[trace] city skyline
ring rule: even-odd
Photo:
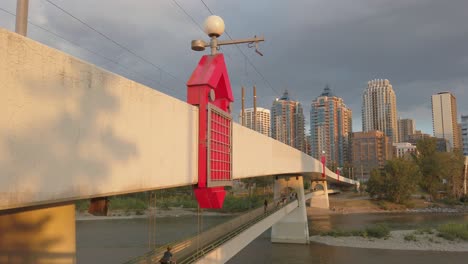
[[[403,118],[396,113],[397,118],[396,122],[397,126],[396,130],[398,134],[397,137],[399,142],[408,142],[408,140],[401,140],[409,137],[407,136],[417,132],[431,135],[436,137],[434,134],[434,127],[432,124],[430,133],[425,130],[421,129],[416,123],[412,116],[408,116],[405,118]],[[309,111],[309,115],[304,115],[304,123],[309,124],[308,128],[306,124],[304,131],[305,136],[311,135],[311,129],[312,125],[310,113]],[[461,131],[463,121],[462,119],[463,113],[456,113],[458,127]],[[352,117],[351,122],[352,127],[351,132],[367,132],[360,129],[355,130],[355,119]],[[324,91],[321,92],[325,94],[325,90],[333,96],[335,96],[331,91],[331,87],[327,84]],[[460,147],[464,146],[461,133],[459,136],[460,140]],[[375,79],[374,81],[382,80],[382,82],[387,81],[390,86],[392,86],[388,80],[384,79]],[[288,98],[292,98],[291,97],[288,90],[284,90]],[[400,132],[408,133],[406,137],[400,136]],[[257,109],[267,109],[261,106],[257,106]],[[438,92],[438,94],[449,93],[451,92]],[[312,104],[317,98],[310,100]],[[295,101],[300,102],[300,100],[290,99]],[[454,110],[458,110],[458,106],[456,105],[456,109]],[[368,131],[372,131],[376,129],[371,129]],[[403,123],[404,127],[399,124]],[[371,81],[368,81],[368,86]],[[274,100],[280,99],[279,97]],[[457,100],[456,96],[454,100]],[[351,113],[353,111],[350,109]],[[303,108],[302,103],[301,106]],[[270,134],[271,136],[271,129]],[[397,98],[397,96],[394,97]],[[240,118],[239,121],[240,124]]]
[[[348,107],[354,112],[353,131],[359,131],[361,126],[361,100],[359,96],[368,79],[383,78],[390,79],[398,99],[399,117],[417,119],[417,129],[432,134],[432,122],[430,100],[432,94],[442,91],[451,91],[459,100],[459,115],[468,113],[468,77],[466,77],[468,52],[463,44],[468,42],[465,25],[468,2],[461,0],[450,1],[450,6],[439,1],[376,1],[365,0],[355,3],[345,1],[340,3],[307,1],[271,3],[267,0],[253,3],[242,0],[235,3],[214,1],[205,1],[211,10],[225,20],[227,30],[234,39],[264,35],[266,42],[259,45],[259,49],[265,56],[261,57],[244,45],[238,45],[262,76],[258,74],[235,46],[221,48],[225,54],[235,100],[233,112],[240,112],[240,86],[257,86],[258,104],[266,108],[287,88],[292,96],[301,102],[307,114],[310,110],[310,100],[320,93],[327,82],[346,102]],[[210,13],[199,1],[180,3],[195,22],[170,1],[142,2],[137,5],[131,2],[99,1],[61,1],[61,5],[75,15],[164,70],[160,72],[153,66],[138,59],[43,1],[30,1],[30,21],[60,35],[78,45],[74,45],[31,25],[28,36],[36,40],[161,91],[184,101],[185,97],[185,84],[201,54],[190,50],[190,40],[207,37],[198,27]],[[14,16],[0,11],[0,26],[14,31]],[[82,48],[90,49],[114,60],[139,74],[129,73],[122,67],[88,52]],[[14,14],[16,7],[16,0],[6,0],[1,3],[0,7]],[[293,38],[295,47],[290,49],[290,42]],[[307,120],[306,128],[311,127]],[[222,36],[223,41],[229,37]]]

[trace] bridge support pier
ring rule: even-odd
[[[322,186],[323,192],[322,190],[316,191],[315,192],[311,199],[310,203],[310,207],[316,208],[329,209],[329,201],[328,192],[327,181],[313,181],[311,185],[312,190],[314,190],[319,189],[316,187]]]
[[[48,263],[61,264],[76,263],[75,204],[70,204],[45,208],[26,210],[13,210],[0,213],[0,263]]]
[[[298,207],[289,214],[272,226],[271,239],[272,243],[290,243],[309,244],[309,233],[305,203],[304,191],[303,176],[283,176],[275,180],[274,193],[274,200],[280,199],[282,194],[287,194],[291,191],[297,193],[298,201]]]

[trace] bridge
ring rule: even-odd
[[[40,256],[53,259],[58,263],[73,263],[75,254],[75,215],[74,201],[190,185],[200,185],[199,171],[200,147],[199,135],[200,111],[198,107],[104,70],[56,50],[6,30],[0,28],[0,75],[2,95],[0,101],[3,110],[0,114],[0,173],[0,262],[30,256]],[[314,183],[323,186],[323,195],[311,202],[319,207],[328,207],[327,182],[345,185],[358,185],[355,181],[339,176],[327,168],[322,168],[321,162],[294,148],[232,122],[231,180],[255,177],[275,176],[275,198],[287,186],[296,189],[301,209],[289,212],[273,223],[273,242],[307,243],[308,234],[304,232],[307,222],[304,204],[303,176],[310,176]],[[227,72],[219,77],[229,84]]]

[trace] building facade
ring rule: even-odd
[[[255,119],[254,118],[254,108],[251,108],[245,109],[244,124],[244,126],[263,134],[267,136],[270,136],[270,110],[268,109],[257,107],[256,112],[256,124],[254,124]],[[242,112],[241,110],[240,117],[241,119],[242,117]]]
[[[395,143],[399,141],[397,118],[396,95],[388,79],[376,79],[368,82],[367,89],[363,92],[362,115],[362,122],[363,132],[378,130],[384,132],[386,136],[392,138],[392,142]]]
[[[411,154],[416,152],[416,146],[410,143],[406,142],[400,142],[398,143],[393,143],[393,157],[403,158],[404,157],[408,157],[410,153]]]
[[[305,152],[305,123],[302,105],[298,102],[290,99],[287,89],[281,98],[277,98],[273,103],[271,111],[271,136],[276,139],[295,148]]]
[[[355,177],[360,180],[365,181],[369,179],[371,171],[374,169],[383,169],[387,160],[392,159],[392,142],[391,138],[386,136],[382,131],[369,131],[367,132],[356,132],[352,134],[352,162],[355,172]]]
[[[452,149],[447,139],[441,138],[436,138],[428,134],[423,133],[419,130],[416,130],[414,134],[410,135],[409,138],[408,143],[410,143],[414,145],[417,145],[418,141],[423,139],[434,138],[435,138],[436,142],[436,150],[439,152],[450,152]]]
[[[429,134],[422,133],[422,131],[420,130],[416,130],[413,134],[408,136],[408,138],[407,142],[408,142],[415,145],[420,140],[428,138],[429,138],[433,137]]]
[[[468,115],[462,115],[461,118],[461,133],[463,145],[463,154],[466,156],[468,156]]]
[[[413,119],[399,119],[398,122],[398,128],[399,142],[408,142],[409,138],[409,136],[415,133],[415,123]]]
[[[461,142],[460,129],[458,125],[457,118],[457,105],[455,96],[449,92],[443,92],[436,94],[432,95],[432,111],[433,129],[434,137],[447,139],[452,150],[453,149],[457,148],[460,149],[461,147]]]
[[[341,167],[350,162],[351,158],[350,147],[350,138],[352,131],[352,111],[344,104],[343,99],[338,97],[333,94],[327,85],[322,94],[312,101],[310,113],[311,155],[319,160],[324,153],[327,159],[327,163],[331,162],[336,165]]]
[[[311,137],[309,133],[307,136],[306,134],[305,145],[305,153],[308,153],[306,154],[311,155]]]

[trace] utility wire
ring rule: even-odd
[[[182,10],[185,15],[189,17],[194,25],[204,34],[205,34],[204,30],[203,29],[199,23],[181,6],[176,0],[172,0],[173,3],[177,5],[178,8]],[[230,60],[231,58],[230,54],[224,53]]]
[[[175,79],[181,82],[185,85],[185,82],[179,79],[179,78],[163,69],[163,68],[155,64],[134,52],[130,49],[114,40],[110,37],[96,29],[84,21],[80,19],[56,4],[50,0],[43,0],[54,6],[58,9],[65,13],[85,26],[113,43],[124,50],[145,62],[149,64],[160,71],[165,73]]]
[[[201,0],[201,1],[208,11],[213,15],[214,15],[214,11],[213,13],[212,11],[208,6],[203,0]]]
[[[184,12],[186,16],[188,16],[191,20],[200,30],[200,31],[204,33],[204,30],[202,28],[190,14],[188,14],[188,13],[176,0],[172,0],[179,8],[180,9]]]
[[[169,88],[161,83],[160,81],[147,77],[142,74],[139,74],[138,72],[130,70],[130,69],[117,61],[107,57],[95,51],[85,47],[83,47],[76,43],[67,39],[64,37],[46,28],[32,22],[28,21],[28,24],[30,24],[56,37],[62,39],[62,40],[71,44],[76,47],[77,47],[97,56],[115,64],[120,67],[125,71],[128,73],[132,74],[139,75],[143,78],[157,83],[163,88],[169,91],[175,91],[177,92],[178,91],[172,88]],[[15,17],[16,17],[16,14],[5,9],[0,7],[0,11],[2,11],[6,13]]]
[[[245,54],[238,46],[239,45],[235,44],[236,48],[241,52],[244,57],[254,70],[261,78],[269,88],[279,96],[280,96],[280,94],[277,90],[273,88],[271,84],[257,68]],[[208,6],[204,1],[205,0],[200,0],[211,15],[214,15],[214,13]],[[228,36],[230,40],[234,40],[233,39],[227,31],[225,31],[226,35]]]

